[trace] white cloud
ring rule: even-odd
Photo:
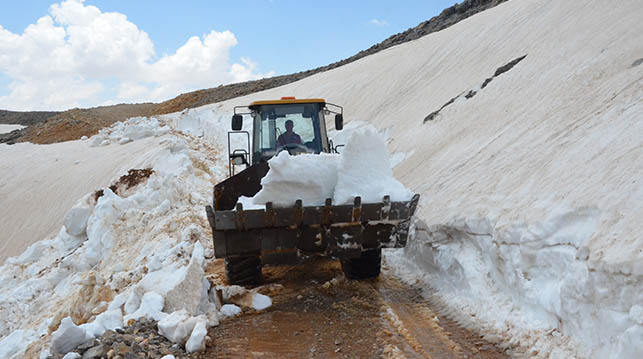
[[[372,19],[368,22],[371,24],[379,27],[388,26],[388,22],[386,20],[374,19],[376,18]]]
[[[154,61],[154,44],[146,33],[128,20],[125,15],[114,12],[103,12],[95,6],[86,6],[83,0],[66,0],[50,7],[49,14],[38,19],[36,23],[28,26],[22,34],[15,34],[0,26],[0,71],[11,79],[8,96],[0,96],[0,108],[18,110],[64,109],[81,106],[86,107],[112,102],[114,93],[119,102],[136,102],[159,101],[175,96],[183,92],[273,75],[256,73],[256,63],[248,59],[242,59],[241,63],[230,63],[229,50],[237,44],[234,34],[229,31],[213,31],[202,37],[193,36],[174,53]]]

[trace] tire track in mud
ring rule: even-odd
[[[345,280],[338,261],[316,258],[294,266],[264,267],[265,286],[257,288],[259,292],[270,295],[274,305],[262,313],[246,309],[240,317],[224,320],[219,326],[210,329],[209,335],[212,339],[206,351],[195,356],[201,358],[448,358],[507,358],[501,350],[486,342],[480,351],[475,344],[483,342],[478,336],[458,327],[454,322],[435,314],[423,298],[420,290],[402,283],[384,270],[379,279],[362,281]],[[223,264],[217,262],[209,272],[216,277],[221,278]]]

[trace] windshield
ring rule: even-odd
[[[303,104],[260,105],[253,113],[255,117],[254,150],[256,159],[260,157],[264,160],[273,156],[282,150],[286,150],[292,154],[299,153],[318,153],[322,151],[319,124],[319,105],[315,103]]]

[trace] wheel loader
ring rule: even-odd
[[[378,203],[362,203],[361,197],[355,197],[351,204],[333,204],[329,197],[323,205],[311,206],[304,203],[293,192],[292,205],[284,207],[275,206],[269,201],[262,209],[246,209],[238,202],[239,196],[252,197],[262,188],[261,180],[269,171],[269,160],[283,150],[291,155],[329,153],[339,153],[338,149],[328,137],[326,129],[326,116],[335,115],[335,129],[343,129],[343,108],[320,99],[297,99],[293,97],[284,97],[278,100],[255,101],[248,106],[235,106],[231,125],[232,131],[228,132],[229,178],[214,186],[213,203],[205,207],[212,230],[216,258],[225,258],[226,273],[229,284],[248,285],[259,284],[262,280],[261,268],[263,264],[289,264],[304,256],[319,254],[340,260],[344,275],[352,280],[378,277],[381,265],[381,248],[400,248],[406,245],[410,221],[420,197],[416,193],[410,201],[396,202],[386,196]],[[243,115],[252,117],[252,132],[243,130]],[[244,147],[231,150],[231,139],[243,140]],[[293,123],[297,133],[296,137],[292,135]],[[245,168],[237,173],[238,166]]]

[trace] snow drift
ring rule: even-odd
[[[221,304],[204,272],[205,257],[213,257],[211,240],[206,234],[207,220],[203,209],[208,200],[213,183],[219,180],[224,172],[221,165],[217,165],[205,154],[221,152],[219,148],[210,146],[179,132],[168,135],[170,128],[155,119],[139,119],[116,124],[88,141],[75,141],[72,145],[78,150],[97,145],[112,153],[109,146],[130,147],[130,142],[152,138],[157,155],[146,159],[142,164],[154,170],[146,171],[149,176],[127,186],[117,184],[83,196],[64,218],[64,224],[55,237],[36,242],[19,257],[9,258],[0,269],[0,355],[7,358],[22,357],[28,348],[44,357],[50,353],[65,354],[87,340],[142,318],[158,320],[160,333],[185,348],[189,352],[203,349],[207,327],[218,325]],[[261,310],[271,305],[269,298],[263,296],[248,306]]]

